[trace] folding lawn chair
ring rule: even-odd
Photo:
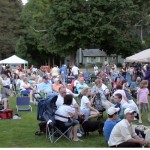
[[[20,111],[30,111],[28,110],[32,111],[32,106],[30,104],[30,98],[27,96],[17,96],[16,99],[16,106],[17,112]]]
[[[71,139],[69,137],[70,132],[72,132],[72,126],[68,127],[67,126],[65,131],[63,131],[57,127],[55,119],[55,115],[57,114],[53,113],[52,113],[48,111],[45,111],[43,115],[43,118],[44,116],[46,123],[47,121],[46,128],[46,138],[50,140],[51,143],[55,143],[60,139],[63,137],[64,137],[68,140],[71,141]],[[65,116],[57,115],[60,117],[64,117]]]

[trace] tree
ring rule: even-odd
[[[3,58],[12,54],[14,54],[15,50],[15,48],[16,42],[20,35],[22,35],[22,29],[20,25],[20,15],[22,8],[22,4],[20,0],[1,0],[0,3],[0,37],[0,56],[4,57]]]
[[[30,0],[25,7],[22,14],[22,22],[26,29],[26,33],[24,37],[27,47],[27,52],[31,54],[32,58],[35,54],[38,56],[44,56],[39,58],[42,63],[50,54],[54,55],[55,54],[64,57],[71,54],[72,63],[75,63],[75,56],[77,49],[82,48],[99,48],[104,50],[108,55],[114,53],[118,54],[122,54],[124,57],[137,51],[142,48],[141,42],[139,38],[134,34],[133,29],[140,18],[140,4],[134,0],[75,0],[76,1],[68,0]]]

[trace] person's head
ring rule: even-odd
[[[23,80],[23,82],[27,83],[28,82],[28,78],[25,77]]]
[[[122,85],[118,85],[117,84],[116,89],[118,89],[122,90]]]
[[[122,95],[119,93],[118,93],[114,95],[114,99],[115,103],[120,103],[122,99]]]
[[[97,79],[96,78],[95,83],[97,87],[101,87],[102,85],[102,80],[101,79]]]
[[[64,96],[64,104],[70,106],[71,105],[73,100],[73,96],[70,94],[68,94]]]
[[[142,80],[140,83],[140,88],[146,88],[148,85],[148,80]]]
[[[66,88],[63,86],[62,85],[59,89],[59,92],[62,97],[64,97],[66,94]]]
[[[48,82],[48,80],[49,80],[47,76],[43,76],[43,80],[44,82]]]
[[[121,81],[120,77],[116,77],[115,80],[115,82],[121,82]]]
[[[109,118],[113,120],[116,120],[118,116],[118,111],[119,113],[120,108],[110,107],[110,109],[109,107],[107,111],[108,117]]]
[[[7,75],[3,74],[1,75],[3,76],[1,76],[3,80],[7,80]]]
[[[134,121],[134,115],[135,111],[134,110],[130,108],[126,108],[124,111],[124,115],[125,119],[127,119],[129,123],[130,121],[130,123]]]
[[[141,77],[137,77],[136,80],[137,83],[140,83],[141,81]]]
[[[146,70],[150,70],[150,65],[147,65],[147,66]]]
[[[81,93],[83,94],[81,95],[89,96],[91,93],[90,88],[88,87],[85,88],[84,87]]]
[[[79,80],[79,81],[82,85],[84,82],[84,77],[80,77]]]
[[[60,79],[58,77],[54,79],[54,83],[56,84],[60,84]]]

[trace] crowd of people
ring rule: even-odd
[[[108,116],[108,119],[104,123],[104,135],[109,147],[139,147],[146,144],[145,140],[137,135],[132,127],[132,121],[137,120],[142,124],[142,112],[145,111],[147,112],[147,120],[150,122],[149,106],[148,101],[148,97],[150,93],[150,65],[135,64],[129,65],[123,64],[122,68],[118,68],[114,63],[113,66],[107,65],[100,69],[95,64],[94,68],[93,73],[96,77],[94,82],[91,81],[90,71],[89,73],[87,69],[85,72],[81,72],[79,68],[75,65],[68,69],[65,64],[60,67],[54,65],[50,72],[45,71],[41,76],[37,72],[38,69],[31,66],[30,70],[21,69],[20,65],[16,71],[12,71],[9,65],[4,66],[3,64],[1,67],[0,83],[1,85],[1,100],[4,106],[4,109],[7,109],[9,101],[8,98],[10,95],[9,91],[12,89],[12,91],[17,91],[21,94],[29,95],[31,103],[34,103],[33,94],[34,92],[38,92],[43,98],[57,96],[56,107],[57,105],[57,113],[66,117],[71,116],[73,119],[73,141],[80,141],[79,137],[81,137],[83,133],[80,131],[80,127],[78,119],[79,117],[84,119],[85,121],[90,120],[93,118],[99,118],[103,115],[94,105],[97,94],[99,94],[101,103],[104,109]],[[64,125],[59,128],[64,128],[69,120],[56,116],[56,120],[58,124],[62,123]]]

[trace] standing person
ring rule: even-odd
[[[112,130],[115,125],[117,124],[117,120],[119,108],[111,107],[107,110],[107,113],[108,117],[104,124],[104,128],[103,128],[105,139],[108,141]]]
[[[51,71],[51,73],[53,77],[57,77],[59,74],[59,70],[58,66],[54,65],[54,66]]]
[[[123,63],[121,71],[122,71],[122,75],[126,80],[126,76],[127,68],[125,63]]]
[[[95,77],[98,73],[98,67],[95,63],[94,70]]]
[[[132,124],[132,123],[134,120],[134,110],[130,109],[131,108],[127,108],[124,110],[124,114],[125,118],[115,125],[111,132],[110,137],[108,141],[109,148],[110,147],[141,147],[146,144],[148,143],[144,140],[145,139],[139,137],[135,132],[135,130]]]
[[[79,69],[75,64],[72,68],[71,73],[72,71],[73,76],[77,78],[79,74]]]
[[[140,88],[138,88],[137,93],[137,102],[139,105],[139,112],[140,110],[139,117],[139,123],[142,123],[142,118],[141,117],[143,109],[145,109],[146,113],[147,111],[148,116],[148,120],[150,123],[150,114],[148,113],[149,111],[148,101],[148,97],[149,91],[147,87],[148,87],[148,81],[146,80],[142,80],[140,84]]]
[[[142,70],[143,75],[145,80],[148,80],[148,89],[150,94],[150,65],[147,65],[147,68],[145,72]]]

